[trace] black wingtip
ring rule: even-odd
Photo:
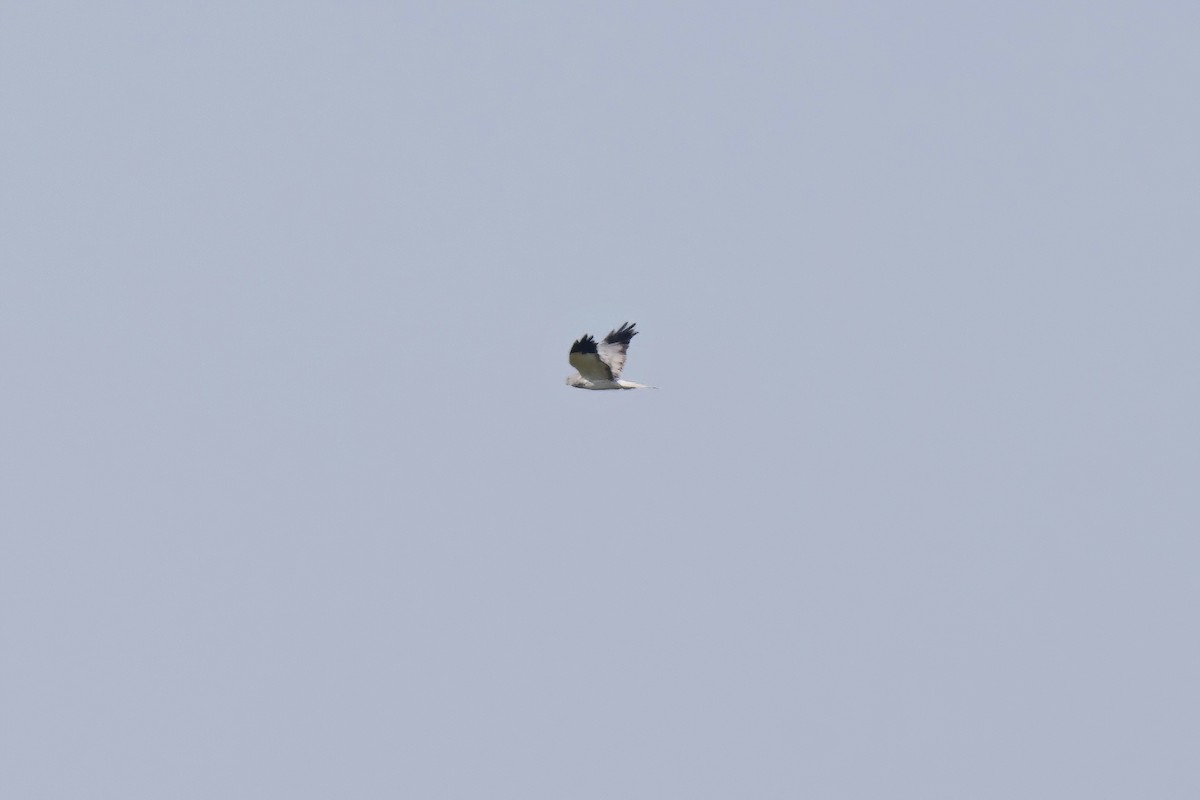
[[[597,353],[597,346],[595,341],[590,334],[585,334],[572,345],[570,352],[571,354],[578,353]]]
[[[605,337],[604,342],[610,344],[623,344],[628,345],[633,337],[639,333],[635,329],[635,323],[624,322],[620,327],[612,331]]]

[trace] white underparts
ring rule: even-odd
[[[584,378],[580,374],[576,374],[569,377],[566,381],[568,385],[573,387],[594,390],[638,389],[645,388],[654,388],[630,381],[620,380],[599,380],[591,381]]]

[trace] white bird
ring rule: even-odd
[[[632,337],[637,335],[634,324],[626,323],[607,335],[599,345],[590,334],[586,334],[572,344],[569,356],[570,363],[578,372],[568,377],[566,382],[569,386],[592,390],[655,388],[629,381],[621,380],[620,376],[625,363],[627,350]]]

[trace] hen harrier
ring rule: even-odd
[[[593,390],[655,388],[620,379],[630,341],[637,333],[634,324],[626,323],[607,335],[602,342],[597,343],[590,334],[586,334],[572,344],[569,356],[570,363],[578,372],[567,378],[567,384],[573,387]]]

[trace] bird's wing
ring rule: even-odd
[[[601,358],[595,341],[590,334],[586,334],[572,344],[569,356],[570,363],[580,374],[584,378],[590,381],[605,381],[612,380],[614,376],[610,368]]]
[[[637,333],[635,325],[627,322],[615,330],[610,332],[597,347],[600,360],[608,367],[613,380],[619,379],[626,360],[626,354],[631,340]]]

